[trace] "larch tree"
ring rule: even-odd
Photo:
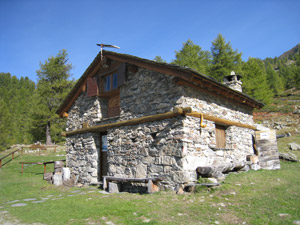
[[[219,33],[217,37],[212,43],[211,51],[212,57],[212,63],[210,69],[210,75],[216,79],[221,82],[223,79],[223,77],[229,75],[231,71],[235,71],[237,74],[242,72],[241,71],[241,61],[242,63],[241,55],[243,55],[236,50],[234,51],[231,46],[230,42],[226,43],[224,37],[220,34]]]
[[[74,82],[69,80],[70,76],[70,72],[72,65],[68,63],[68,56],[66,50],[62,49],[55,57],[49,57],[44,64],[40,63],[40,69],[36,71],[39,79],[37,85],[36,99],[37,109],[35,113],[36,124],[36,129],[42,129],[41,131],[45,136],[46,144],[52,144],[53,138],[51,137],[55,136],[55,141],[60,141],[60,135],[62,128],[63,123],[56,113],[56,111],[61,103],[68,93],[73,85]]]
[[[244,62],[242,67],[243,71],[243,75],[242,79],[243,83],[243,91],[247,94],[260,101],[261,101],[266,104],[270,104],[272,101],[273,93],[267,81],[267,76],[264,64],[260,59],[253,58],[249,58],[247,62]]]
[[[195,70],[201,73],[206,74],[207,74],[209,65],[211,60],[211,56],[209,51],[206,51],[202,50],[200,46],[195,44],[189,39],[184,43],[182,49],[179,51],[175,51],[176,55],[175,54],[176,59],[172,61],[172,64],[175,64],[183,67],[187,67]]]

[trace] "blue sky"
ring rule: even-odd
[[[294,0],[203,0],[109,0],[105,1],[101,0],[0,0],[0,72],[8,72],[18,77],[27,76],[33,81],[37,81],[36,71],[40,66],[40,62],[44,63],[50,56],[54,56],[62,49],[66,49],[69,55],[69,60],[73,65],[72,74],[73,78],[78,79],[89,65],[100,50],[96,43],[114,44],[120,46],[121,50],[107,49],[144,58],[151,59],[158,55],[168,62],[174,59],[176,50],[181,50],[183,42],[189,39],[201,46],[203,50],[210,50],[212,41],[221,33],[226,41],[230,41],[232,47],[242,53],[243,60],[253,57],[263,58],[278,56],[300,43],[300,0]]]

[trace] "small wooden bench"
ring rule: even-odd
[[[108,187],[109,183],[109,181],[113,181],[122,183],[126,182],[135,183],[147,183],[147,192],[149,193],[153,193],[158,191],[159,190],[158,186],[158,182],[162,181],[162,179],[158,178],[124,178],[108,176],[104,176],[103,179],[103,188],[105,191]]]

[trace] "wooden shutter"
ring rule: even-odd
[[[120,114],[120,95],[114,95],[116,96],[109,97],[108,102],[108,114],[107,112],[108,117],[110,117],[119,116]]]
[[[98,89],[97,78],[95,77],[91,77],[93,78],[88,78],[87,83],[87,95],[90,96],[97,96],[99,93]]]
[[[216,124],[215,126],[216,138],[216,148],[225,148],[226,146],[226,135],[225,133],[226,127],[225,127],[221,125]]]
[[[118,77],[118,87],[119,87],[125,83],[126,66],[126,64],[124,63],[122,63],[118,69],[118,73],[117,71]]]

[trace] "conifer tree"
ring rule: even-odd
[[[226,43],[224,37],[220,34],[218,34],[217,38],[212,42],[211,52],[212,56],[212,64],[210,68],[210,75],[216,79],[221,82],[222,81],[224,76],[229,75],[231,71],[235,71],[237,73],[241,73],[241,61],[242,63],[241,55],[243,55],[236,50],[234,52],[229,41],[228,43]]]
[[[247,62],[244,62],[242,66],[243,72],[243,91],[247,94],[258,100],[262,101],[263,103],[268,104],[272,102],[273,93],[272,92],[267,82],[267,77],[264,64],[261,60],[254,58],[249,58]]]
[[[68,80],[70,76],[70,72],[72,65],[68,63],[68,59],[66,50],[62,50],[54,57],[49,57],[44,64],[40,63],[40,68],[37,72],[38,78],[37,91],[35,99],[37,105],[37,109],[35,113],[35,128],[38,130],[34,133],[44,134],[45,136],[46,144],[51,144],[54,136],[54,141],[60,141],[61,139],[60,134],[62,130],[62,126],[63,122],[56,113],[56,110],[68,93],[73,84],[73,81]]]
[[[266,63],[266,67],[267,79],[269,85],[275,95],[278,95],[282,93],[284,89],[284,84],[282,79],[279,75],[278,72],[274,71],[271,64],[270,63]]]
[[[211,56],[209,52],[210,51],[203,51],[199,45],[194,44],[190,39],[183,43],[183,48],[179,51],[175,51],[176,55],[176,59],[172,61],[172,64],[175,64],[180,66],[185,67],[191,68],[201,73],[206,74],[208,73],[208,68],[211,60]]]

